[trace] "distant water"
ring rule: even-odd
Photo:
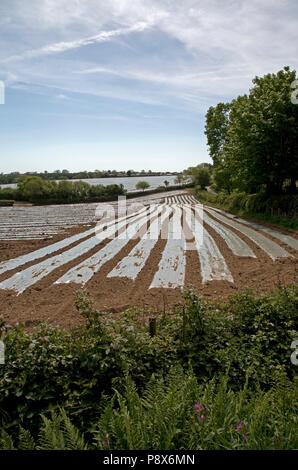
[[[100,184],[106,186],[112,184],[123,184],[124,188],[129,192],[136,191],[136,184],[140,181],[147,181],[150,185],[150,189],[154,189],[164,184],[165,179],[171,184],[169,185],[174,185],[175,176],[165,176],[143,176],[121,177],[95,178],[93,179],[82,179],[81,181],[84,181],[91,185],[96,185]],[[4,185],[4,184],[0,187],[10,187],[14,188],[18,185],[14,184],[10,184]],[[79,181],[74,179],[72,181]]]

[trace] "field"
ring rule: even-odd
[[[45,321],[69,327],[81,321],[74,309],[73,303],[76,292],[83,287],[91,293],[100,309],[116,313],[134,305],[143,305],[160,310],[168,308],[179,299],[182,287],[194,286],[206,297],[217,298],[248,287],[260,292],[292,282],[296,275],[298,238],[295,232],[257,224],[210,207],[201,205],[188,191],[176,191],[154,196],[149,196],[129,201],[127,213],[123,216],[115,202],[111,205],[83,204],[55,206],[21,206],[0,208],[0,290],[1,312],[9,323],[19,322],[31,327]],[[115,220],[111,218],[100,219],[102,212],[108,207],[115,212]]]

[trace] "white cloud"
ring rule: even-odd
[[[296,0],[224,0],[183,0],[72,0],[29,0],[12,0],[3,6],[1,43],[0,70],[6,77],[9,73],[11,83],[20,81],[64,90],[150,103],[157,103],[200,110],[205,110],[210,103],[228,99],[248,89],[254,76],[276,71],[286,64],[297,68],[297,37],[298,25]],[[168,45],[161,45],[160,52],[150,44],[150,37],[168,41]],[[101,44],[111,43],[111,57],[101,55]],[[98,43],[98,53],[89,57],[87,47]],[[15,38],[12,45],[8,46],[5,31]],[[70,51],[77,54],[75,59],[67,56]],[[136,39],[133,45],[130,40],[132,33]]]
[[[61,93],[57,95],[56,96],[57,99],[65,100],[69,99],[68,96],[62,93]]]
[[[8,58],[2,61],[2,63],[11,62],[18,60],[21,60],[39,57],[49,54],[56,54],[60,53],[92,44],[104,42],[109,41],[116,37],[134,32],[142,32],[151,25],[145,22],[140,22],[128,28],[121,28],[113,30],[107,31],[103,31],[96,35],[71,41],[63,41],[55,43],[49,44],[38,49],[35,49],[28,51],[21,55],[15,55]]]

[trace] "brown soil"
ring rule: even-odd
[[[290,283],[297,274],[297,251],[264,233],[262,233],[285,248],[294,257],[278,259],[274,262],[265,253],[246,237],[229,226],[226,226],[246,242],[258,258],[238,257],[234,255],[220,236],[206,224],[205,227],[216,242],[228,265],[234,279],[234,283],[223,281],[214,281],[202,284],[200,272],[200,262],[196,251],[187,251],[186,258],[187,263],[186,268],[185,288],[194,285],[205,298],[224,298],[231,293],[248,288],[252,288],[257,292],[265,292],[276,288],[279,284],[284,285]],[[135,281],[124,278],[107,278],[106,276],[119,261],[129,253],[138,240],[134,238],[113,259],[105,264],[85,286],[95,300],[98,309],[116,314],[131,306],[146,306],[158,312],[170,309],[181,297],[181,291],[177,289],[148,289],[156,271],[166,240],[159,240],[152,251],[148,262]],[[79,264],[87,256],[85,255],[57,269],[18,296],[12,291],[0,290],[0,312],[8,323],[12,324],[16,322],[23,323],[28,327],[33,327],[44,321],[60,325],[68,328],[85,322],[77,313],[74,304],[74,299],[77,291],[81,289],[78,284],[53,284],[58,278],[72,267]],[[82,226],[58,235],[50,239],[26,241],[0,241],[0,261],[10,259],[48,245],[76,233],[84,231],[91,227]],[[4,273],[0,277],[0,282],[14,274],[17,270]],[[88,257],[105,245],[106,241],[88,252]],[[23,268],[36,263],[36,261],[23,266]],[[291,231],[291,236],[298,237]],[[285,230],[279,230],[285,233],[290,233]]]

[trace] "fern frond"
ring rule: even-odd
[[[53,410],[51,413],[51,419],[46,418],[43,414],[41,417],[43,422],[39,435],[37,450],[65,450],[65,445],[64,436],[62,431],[60,427],[61,423],[61,416],[58,416]]]
[[[78,429],[74,426],[68,417],[64,409],[61,409],[61,413],[62,421],[61,427],[64,437],[65,446],[66,450],[87,450],[88,446],[85,442],[84,435],[80,433]]]
[[[18,449],[21,450],[33,450],[35,449],[35,445],[34,440],[29,431],[20,426],[19,437],[19,442]]]
[[[1,431],[1,437],[0,442],[2,451],[3,450],[15,450],[15,449],[12,438],[11,437],[3,428]]]

